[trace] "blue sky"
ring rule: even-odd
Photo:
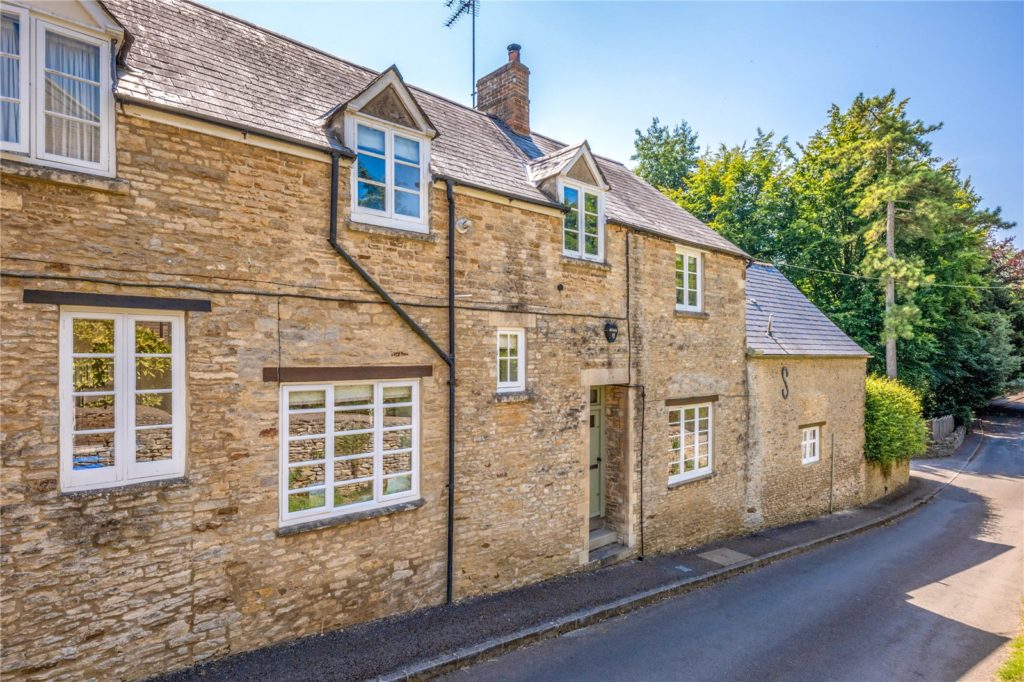
[[[956,158],[989,207],[1001,206],[1005,217],[1019,224],[1011,232],[1024,247],[1024,2],[793,3],[505,2],[483,0],[477,27],[477,76],[505,63],[507,43],[520,42],[523,62],[531,69],[531,128],[569,143],[587,138],[596,152],[628,162],[636,127],[646,128],[653,115],[668,124],[685,118],[699,134],[701,145],[736,144],[752,138],[758,126],[800,143],[823,123],[832,102],[844,107],[859,93],[881,94],[892,88],[911,100],[910,115],[945,127],[931,137],[938,156]],[[205,0],[207,4],[362,65],[381,70],[395,62],[407,81],[457,101],[470,104],[470,26],[465,18],[451,30],[442,26],[447,13],[443,0],[416,2],[268,2]]]

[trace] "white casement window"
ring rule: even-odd
[[[354,220],[401,229],[419,232],[427,232],[427,140],[384,124],[373,122],[356,120],[351,123],[356,144],[357,157],[353,167],[353,187],[352,216]]]
[[[4,151],[21,154],[26,162],[113,176],[113,107],[111,87],[111,46],[107,39],[33,16],[23,10],[5,8],[2,13],[2,29],[0,33],[0,130],[0,145]]]
[[[525,390],[525,375],[526,371],[525,352],[525,332],[521,329],[502,329],[497,331],[497,391],[502,392],[515,392]]]
[[[669,409],[669,426],[671,441],[671,460],[669,472],[669,484],[679,482],[711,473],[713,460],[713,404],[705,403]]]
[[[61,487],[66,491],[94,489],[184,475],[185,423],[184,315],[161,312],[117,312],[81,309],[62,309],[60,321]]]
[[[801,431],[801,443],[802,463],[806,464],[818,462],[820,458],[820,426],[805,427]]]
[[[26,12],[14,7],[0,11],[0,145],[2,149],[18,152],[28,152],[29,148],[29,67],[27,62],[29,53],[29,32]]]
[[[281,398],[280,522],[284,525],[375,508],[419,497],[419,384],[415,380],[282,386]]]
[[[563,222],[563,254],[567,256],[597,261],[604,261],[604,241],[603,196],[598,192],[563,182],[562,189],[562,197],[566,210]]]
[[[676,309],[681,311],[700,312],[702,308],[702,257],[700,252],[677,248],[675,259],[675,275]]]

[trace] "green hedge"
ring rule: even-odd
[[[927,428],[923,418],[920,398],[913,390],[896,380],[878,376],[869,376],[866,381],[865,442],[865,456],[868,460],[877,462],[887,469],[894,462],[920,454],[926,450]]]

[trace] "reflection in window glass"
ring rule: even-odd
[[[314,387],[290,386],[283,389],[286,406],[282,463],[282,520],[332,515],[391,502],[414,493],[414,474],[418,458],[416,414],[418,410],[417,385],[411,382],[346,383]]]
[[[712,406],[708,404],[669,409],[670,456],[669,471],[669,482],[677,482],[709,473],[712,469],[712,425],[711,420]]]

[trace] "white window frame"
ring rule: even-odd
[[[497,330],[496,339],[496,365],[497,389],[498,393],[519,392],[525,391],[526,383],[526,355],[525,330],[521,328],[503,328]],[[507,381],[501,381],[501,364],[500,349],[502,336],[508,336],[515,339],[516,357],[518,361],[517,375],[514,379]]]
[[[669,407],[669,421],[670,429],[675,428],[672,424],[672,412],[679,412],[678,429],[669,435],[672,440],[678,439],[679,443],[678,449],[670,448],[675,455],[674,464],[678,464],[679,473],[669,475],[668,484],[679,483],[709,475],[713,472],[714,456],[714,403],[709,402]],[[684,422],[686,418],[686,413],[692,410],[695,418],[694,445],[694,469],[686,472],[685,465],[685,457],[686,445],[684,437]],[[700,456],[699,448],[700,422],[699,414],[700,408],[707,408],[708,412],[707,445],[707,464],[704,468],[699,466]]]
[[[19,53],[18,57],[19,75],[19,106],[19,126],[20,138],[17,143],[0,141],[0,150],[21,153],[28,153],[30,148],[31,132],[30,125],[32,94],[31,96],[29,72],[33,61],[30,45],[31,28],[29,15],[27,11],[19,7],[4,5],[1,14],[16,17],[19,23]]]
[[[605,210],[605,199],[603,191],[590,185],[560,179],[558,186],[559,196],[564,205],[565,199],[565,189],[569,188],[578,192],[580,197],[578,208],[579,250],[573,251],[566,248],[565,243],[565,218],[567,214],[563,215],[559,236],[563,255],[572,258],[603,263],[605,259],[605,235],[606,231]],[[597,197],[598,207],[598,251],[597,255],[585,253],[585,215],[585,194],[590,194]]]
[[[358,162],[354,158],[351,164],[350,182],[351,188],[351,219],[356,222],[420,233],[429,233],[429,194],[431,187],[429,170],[430,150],[430,139],[420,131],[403,127],[363,114],[351,114],[345,117],[345,136],[352,151],[358,155],[357,129],[359,124],[385,132],[385,182],[386,210],[380,211],[361,206],[358,202]],[[394,181],[394,135],[417,141],[420,146],[420,217],[405,216],[394,212],[394,195],[396,191]]]
[[[2,12],[19,16],[22,23],[20,40],[23,44],[22,65],[20,72],[22,101],[22,139],[18,145],[4,144],[0,147],[0,155],[6,158],[29,164],[87,173],[104,177],[112,177],[116,174],[115,129],[111,66],[111,36],[49,14],[41,15],[13,5],[5,4]],[[94,163],[45,152],[45,35],[48,30],[99,47],[100,103],[100,160]]]
[[[803,464],[810,464],[820,461],[820,451],[821,429],[820,425],[814,425],[801,428],[801,460]]]
[[[184,476],[186,444],[185,314],[163,311],[87,308],[66,306],[61,308],[59,327],[60,460],[61,490],[67,492],[106,488],[163,479]],[[73,319],[112,319],[114,323],[114,461],[114,466],[76,471],[73,467],[74,404],[73,383]],[[171,423],[172,455],[170,459],[152,462],[135,463],[135,433],[136,381],[133,325],[137,321],[171,323],[172,399],[172,419]]]
[[[416,380],[390,380],[384,381],[360,380],[307,384],[286,384],[281,386],[279,397],[280,450],[279,457],[279,523],[281,527],[327,518],[340,517],[372,509],[383,508],[405,501],[418,499],[420,494],[420,382]],[[334,387],[345,385],[372,385],[374,418],[373,435],[373,500],[334,508],[334,484],[335,439],[334,406]],[[325,392],[325,432],[331,436],[324,436],[325,453],[324,458],[325,474],[324,478],[325,506],[320,509],[310,509],[293,512],[288,512],[288,470],[292,467],[288,461],[289,417],[288,394],[294,391],[321,391]],[[411,437],[412,469],[410,490],[384,496],[383,491],[383,433],[396,428],[386,428],[383,423],[383,391],[389,387],[411,387],[412,406]],[[303,466],[300,461],[294,466]],[[359,455],[345,456],[355,458]]]
[[[110,67],[110,45],[106,39],[48,22],[35,19],[34,81],[35,105],[33,109],[34,139],[35,146],[34,157],[48,165],[67,169],[106,172],[110,169],[112,130],[112,97]],[[45,152],[45,53],[47,32],[60,34],[72,39],[98,47],[98,68],[100,76],[100,140],[99,147],[100,159],[95,163]]]
[[[695,312],[703,312],[703,284],[704,254],[700,251],[677,246],[673,266],[675,305],[676,311]],[[689,281],[689,258],[696,258],[696,276],[697,282],[696,289],[697,305],[688,304],[690,289],[688,285]],[[676,283],[676,279],[680,273],[679,264],[680,257],[684,265],[684,287],[679,287]],[[678,295],[680,291],[684,291],[684,303],[678,303]]]

